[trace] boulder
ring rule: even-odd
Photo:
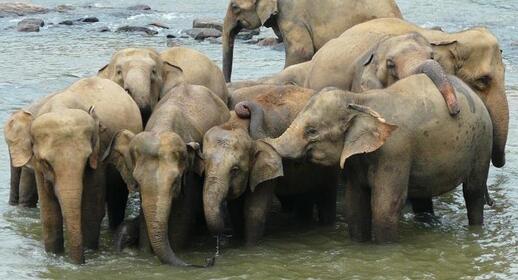
[[[116,32],[143,32],[147,34],[148,35],[154,35],[158,34],[158,31],[153,30],[146,27],[136,26],[122,26],[117,29]]]
[[[168,34],[167,36],[166,34],[166,38],[171,39],[177,38],[177,36],[172,34]]]
[[[62,13],[73,10],[75,10],[75,8],[73,6],[65,4],[60,5],[56,6],[55,11]]]
[[[82,18],[78,20],[78,21],[86,23],[92,23],[99,22],[99,19],[96,17],[85,17],[87,18]]]
[[[203,40],[207,38],[218,38],[222,36],[222,32],[218,30],[209,28],[193,28],[191,29],[183,30],[182,32],[197,40]]]
[[[39,14],[48,13],[49,11],[50,10],[42,6],[26,3],[0,3],[0,16],[22,16],[32,14]]]
[[[146,11],[151,10],[151,7],[147,5],[143,4],[139,4],[141,5],[137,5],[131,6],[127,8],[128,10],[141,11]]]
[[[170,29],[170,27],[160,22],[153,22],[147,25],[152,26],[164,29]]]
[[[26,18],[19,22],[18,23],[16,28],[18,32],[38,32],[40,31],[40,27],[44,27],[44,22],[42,19],[34,18]]]
[[[74,25],[74,21],[70,20],[66,20],[58,23],[61,25]]]
[[[193,28],[206,28],[215,29],[222,32],[223,30],[223,24],[222,22],[215,19],[195,19],[193,22]]]
[[[243,29],[236,35],[236,39],[245,40],[249,40],[253,38],[253,36],[257,35],[261,34],[260,33],[259,29],[252,29],[254,30],[247,29]]]
[[[96,30],[99,32],[109,32],[111,31],[109,27],[105,26],[101,26],[103,27],[100,27]]]

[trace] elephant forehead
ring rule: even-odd
[[[117,61],[118,65],[127,67],[131,68],[132,67],[141,67],[145,65],[146,66],[152,66],[157,64],[156,61],[151,58],[147,56],[127,56],[129,57],[124,57]]]
[[[253,7],[256,1],[252,0],[233,0],[230,2],[232,2],[238,5],[240,8],[245,9],[249,9]]]
[[[31,127],[31,131],[35,136],[42,133],[47,134],[58,134],[61,136],[77,136],[81,131],[92,132],[95,125],[93,118],[85,112],[81,110],[66,110],[68,111],[56,113],[47,113],[42,115],[35,119]]]
[[[161,133],[143,132],[134,137],[131,143],[132,149],[137,150],[139,154],[158,157],[159,156],[174,153],[186,153],[186,145],[182,139],[178,135],[174,133]]]

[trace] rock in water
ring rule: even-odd
[[[126,9],[130,10],[143,11],[151,10],[151,7],[147,5],[141,4],[142,5],[137,5],[131,6]]]
[[[68,11],[75,10],[75,8],[74,7],[70,5],[63,4],[61,5],[56,6],[55,10],[58,12],[63,13]]]
[[[158,31],[152,30],[146,27],[134,26],[122,26],[117,29],[116,32],[143,32],[147,34],[148,35],[154,35],[158,34]]]
[[[49,12],[49,9],[46,8],[42,6],[32,4],[24,3],[0,3],[0,16],[10,16],[14,15],[21,16],[31,14],[41,14]]]
[[[40,31],[40,27],[44,27],[44,22],[42,19],[32,18],[26,18],[28,19],[24,19],[17,24],[17,28],[16,28],[18,32],[38,32]]]
[[[218,30],[209,28],[194,28],[190,29],[184,30],[182,32],[197,40],[203,40],[210,37],[214,38],[218,38],[222,36],[222,32]]]
[[[92,23],[99,22],[99,19],[96,17],[85,17],[87,18],[82,18],[77,21],[79,21],[87,23]]]
[[[215,19],[195,19],[193,22],[193,28],[206,28],[215,29],[222,32],[223,30],[223,23]]]
[[[153,26],[164,29],[170,29],[170,27],[160,22],[153,22],[149,24],[149,26]]]

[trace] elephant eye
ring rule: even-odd
[[[311,140],[315,139],[318,135],[318,132],[316,128],[312,127],[307,127],[305,130],[305,136]]]
[[[122,72],[121,69],[117,69],[117,70],[116,74],[120,76],[121,74],[122,76]]]
[[[238,173],[240,169],[239,166],[236,165],[231,168],[231,172],[232,176],[234,176]]]
[[[387,59],[386,63],[387,67],[387,68],[391,69],[395,68],[395,64],[393,60],[391,59]]]
[[[153,68],[152,70],[152,74],[155,75],[157,75],[157,71],[156,68]]]
[[[491,77],[488,75],[484,75],[475,80],[475,86],[480,90],[482,90],[488,87],[492,81],[492,77]]]
[[[240,8],[236,3],[232,2],[231,5],[232,10],[234,13],[238,13],[240,10]]]

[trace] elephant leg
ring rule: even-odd
[[[408,164],[402,160],[398,166],[394,166],[392,162],[380,161],[379,166],[375,169],[372,180],[372,187],[371,204],[373,237],[375,242],[380,243],[393,242],[397,240],[398,236],[399,222],[400,214],[407,197],[408,181],[410,169]]]
[[[487,178],[488,174],[489,164],[487,165],[471,171],[471,173],[467,180],[463,184],[463,194],[465,201],[467,210],[469,225],[474,226],[483,224],[483,215],[484,207],[486,200]]]
[[[116,169],[111,166],[107,168],[106,185],[107,183],[106,198],[108,211],[109,225],[110,229],[115,229],[122,223],[124,219],[126,206],[128,198],[128,190],[126,185],[119,173]]]
[[[352,240],[361,242],[370,241],[371,239],[371,210],[370,206],[371,194],[368,186],[357,182],[346,180],[345,202],[346,216],[349,234]]]
[[[319,224],[323,226],[333,225],[336,220],[336,206],[337,188],[333,187],[326,191],[325,191],[318,196],[317,204],[319,220]]]
[[[29,208],[35,208],[38,201],[38,197],[36,184],[34,172],[31,168],[23,167],[21,173],[19,187],[19,205]]]
[[[14,206],[19,204],[19,189],[20,179],[22,168],[20,167],[15,167],[11,165],[10,168],[10,187],[9,204]]]
[[[433,202],[431,197],[427,198],[409,198],[414,214],[418,215],[419,214],[427,214],[434,215]]]
[[[295,199],[295,212],[296,220],[301,223],[304,224],[308,224],[312,222],[313,220],[314,208],[314,204],[315,200],[313,198],[315,194],[314,193],[311,193],[307,194],[297,195]]]
[[[106,194],[104,182],[104,171],[100,169],[95,170],[89,170],[85,171],[85,186],[83,190],[82,203],[82,226],[84,246],[89,249],[98,249],[99,243],[100,232],[102,220],[105,214],[105,208]]]
[[[37,185],[38,195],[40,199],[40,213],[42,228],[42,233],[45,250],[52,253],[59,254],[64,252],[63,222],[62,212],[57,198],[54,194],[54,190],[49,182],[45,180],[40,172],[35,172]]]
[[[140,223],[139,217],[137,217],[132,219],[125,221],[119,225],[114,235],[113,239],[115,250],[119,252],[125,248],[129,246],[133,246],[137,245],[139,241],[139,237]]]
[[[245,237],[247,246],[251,246],[255,245],[264,233],[266,218],[272,202],[275,183],[271,181],[264,182],[257,186],[254,192],[249,192],[245,199],[244,209],[245,225]]]
[[[315,52],[310,34],[305,27],[298,24],[292,23],[286,23],[280,28],[283,30],[290,30],[287,32],[283,32],[283,36],[284,40],[286,59],[284,68],[287,68],[289,66],[311,60]]]

